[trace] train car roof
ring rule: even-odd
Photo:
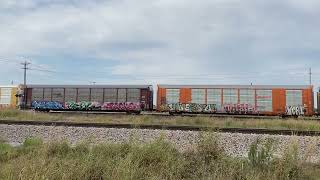
[[[178,88],[176,89],[183,88],[199,88],[199,89],[203,88],[222,89],[226,88],[235,89],[308,89],[313,88],[313,86],[307,85],[173,85],[159,84],[158,87],[163,88]]]
[[[152,89],[152,85],[46,85],[31,84],[27,85],[27,88],[128,88],[145,89]]]

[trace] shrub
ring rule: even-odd
[[[248,158],[249,162],[253,168],[258,168],[262,170],[269,168],[272,158],[272,151],[273,141],[270,139],[269,139],[263,144],[260,143],[258,138],[254,143],[251,144],[250,149],[248,154]]]
[[[275,175],[280,179],[297,179],[303,175],[301,162],[299,161],[298,154],[298,148],[296,144],[294,144],[289,146],[288,147],[282,157],[282,158],[275,160]]]

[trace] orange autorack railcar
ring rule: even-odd
[[[252,85],[158,85],[157,98],[157,111],[176,113],[210,113],[233,114],[271,115],[294,116],[302,116],[300,115],[310,116],[314,115],[314,105],[313,86],[284,86]]]

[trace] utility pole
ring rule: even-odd
[[[23,67],[22,69],[24,70],[24,85],[23,87],[24,91],[23,95],[24,93],[23,98],[23,108],[27,107],[26,106],[26,98],[27,100],[26,96],[27,96],[26,92],[27,76],[27,70],[29,69],[28,66],[28,65],[32,64],[26,61],[25,61],[22,63],[20,64],[24,66]]]
[[[313,69],[309,68],[309,84],[312,85],[312,70]]]

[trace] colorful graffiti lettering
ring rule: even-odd
[[[167,104],[162,104],[159,106],[159,110],[160,112],[164,112],[168,111]]]
[[[114,111],[141,111],[141,103],[125,102],[122,103],[118,102],[106,102],[101,105],[99,102],[68,102],[65,104],[65,108],[71,110],[82,110],[80,111],[87,110],[95,110]]]
[[[224,113],[243,114],[252,114],[257,113],[256,109],[253,105],[247,104],[226,104],[222,107],[215,104],[198,104],[194,103],[186,104],[179,103],[176,103],[172,104],[165,104],[160,106],[160,111],[179,112],[198,113]]]
[[[106,102],[102,104],[98,102],[86,102],[88,101],[80,102],[76,102],[70,101],[72,102],[66,102],[63,106],[63,104],[59,102],[49,101],[33,101],[32,103],[32,107],[33,109],[42,110],[62,110],[62,109],[78,111],[102,110],[109,111],[141,111],[144,106],[144,105],[140,103],[128,102],[119,103],[117,102]]]
[[[81,102],[69,102],[65,103],[65,109],[74,110],[100,110],[101,108],[101,104],[98,102],[90,102],[85,101]]]
[[[286,115],[293,116],[301,116],[305,114],[305,107],[303,106],[286,106]]]
[[[33,101],[32,104],[32,108],[38,110],[56,110],[63,109],[63,104],[59,102],[53,101]]]
[[[252,114],[257,113],[257,112],[256,108],[252,105],[248,104],[225,104],[223,107],[225,113],[242,114]]]
[[[114,111],[141,111],[141,103],[127,102],[120,103],[116,102],[117,103],[111,102],[106,102],[102,105],[101,109],[103,110]]]
[[[160,107],[161,111],[179,112],[199,113],[215,113],[217,110],[217,108],[215,104],[199,104],[193,103],[187,104],[177,103],[173,103],[175,104],[170,104],[164,105]]]

